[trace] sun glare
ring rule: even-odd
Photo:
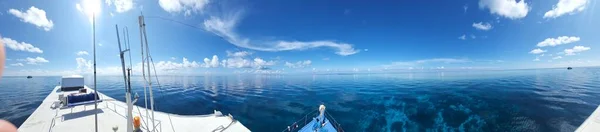
[[[83,12],[88,18],[91,23],[94,16],[94,14],[97,18],[101,13],[101,1],[99,0],[82,0],[82,7],[78,7],[81,5],[77,5],[79,10]]]

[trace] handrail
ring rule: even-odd
[[[344,131],[340,126],[340,124],[335,120],[336,119],[332,117],[334,116],[331,116],[326,110],[325,113],[326,118],[330,119],[329,118],[333,120],[332,124],[333,124],[332,126],[339,132],[344,132]],[[328,116],[330,117],[327,117]]]
[[[313,114],[315,114],[319,111],[317,110],[313,110],[315,111],[310,112],[303,117],[293,123],[281,132],[289,132],[297,130],[298,128],[302,128],[302,127],[306,126],[309,114],[310,115],[312,115],[317,116]],[[325,112],[325,118],[330,119],[332,120],[328,120],[331,122],[333,127],[339,132],[344,132],[344,131],[341,127],[339,123],[326,111]],[[301,126],[300,126],[297,124],[301,121],[304,121],[304,124]]]
[[[304,121],[304,124],[301,126],[304,127],[308,122],[307,123],[308,115],[311,115],[316,113],[317,112],[319,111],[317,110],[313,110],[315,111],[310,112],[303,117],[291,124],[292,127],[288,126],[287,128],[282,131],[283,132],[296,130],[298,128],[302,128],[297,124],[301,121]]]

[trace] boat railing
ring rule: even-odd
[[[292,132],[297,131],[303,127],[312,120],[312,117],[316,117],[319,113],[318,114],[318,110],[313,110],[315,111],[310,112],[300,119],[292,123],[292,124],[282,131],[283,132]],[[339,123],[326,111],[325,112],[325,117],[331,120],[329,120],[333,127],[339,132],[343,132],[343,129],[341,128]]]
[[[325,110],[325,115],[328,119],[332,119],[329,121],[331,122],[333,127],[339,132],[344,132],[344,131],[341,127],[339,123],[335,120],[336,119],[332,117],[334,116],[332,116],[326,111]]]

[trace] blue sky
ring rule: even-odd
[[[91,14],[96,13],[97,68],[100,75],[120,75],[120,69],[115,24],[121,29],[127,27],[129,31],[134,69],[140,69],[140,36],[137,18],[142,12],[146,18],[148,41],[157,71],[162,74],[299,73],[332,72],[373,72],[424,70],[518,69],[523,68],[541,68],[575,66],[598,66],[600,53],[595,51],[600,41],[600,18],[595,0],[464,0],[442,1],[342,1],[306,0],[298,1],[265,0],[253,1],[175,0],[144,1],[140,0],[96,0],[50,1],[19,0],[15,1],[0,1],[0,34],[5,45],[7,58],[5,75],[62,75],[91,73],[93,54]]]

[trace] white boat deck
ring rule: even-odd
[[[594,111],[579,127],[575,132],[600,132],[600,106],[598,106]]]
[[[80,132],[95,131],[94,113],[98,113],[98,131],[103,132],[126,131],[127,124],[126,119],[127,107],[126,103],[114,99],[101,93],[98,93],[102,102],[98,103],[98,109],[94,111],[94,104],[76,106],[69,108],[56,108],[55,105],[58,100],[59,93],[63,93],[59,90],[61,86],[57,86],[43,101],[40,106],[36,109],[18,129],[19,132],[64,132],[75,131]],[[156,131],[163,132],[176,132],[174,131],[184,132],[223,131],[240,132],[251,131],[239,122],[234,120],[228,116],[222,116],[220,112],[215,111],[215,114],[205,115],[178,115],[155,111],[154,115],[155,119]],[[134,106],[132,115],[141,117],[141,127],[144,132],[152,130],[152,122],[144,122],[146,119],[146,108]],[[88,92],[92,92],[93,90],[84,85]],[[65,96],[78,91],[73,92],[64,92]]]

